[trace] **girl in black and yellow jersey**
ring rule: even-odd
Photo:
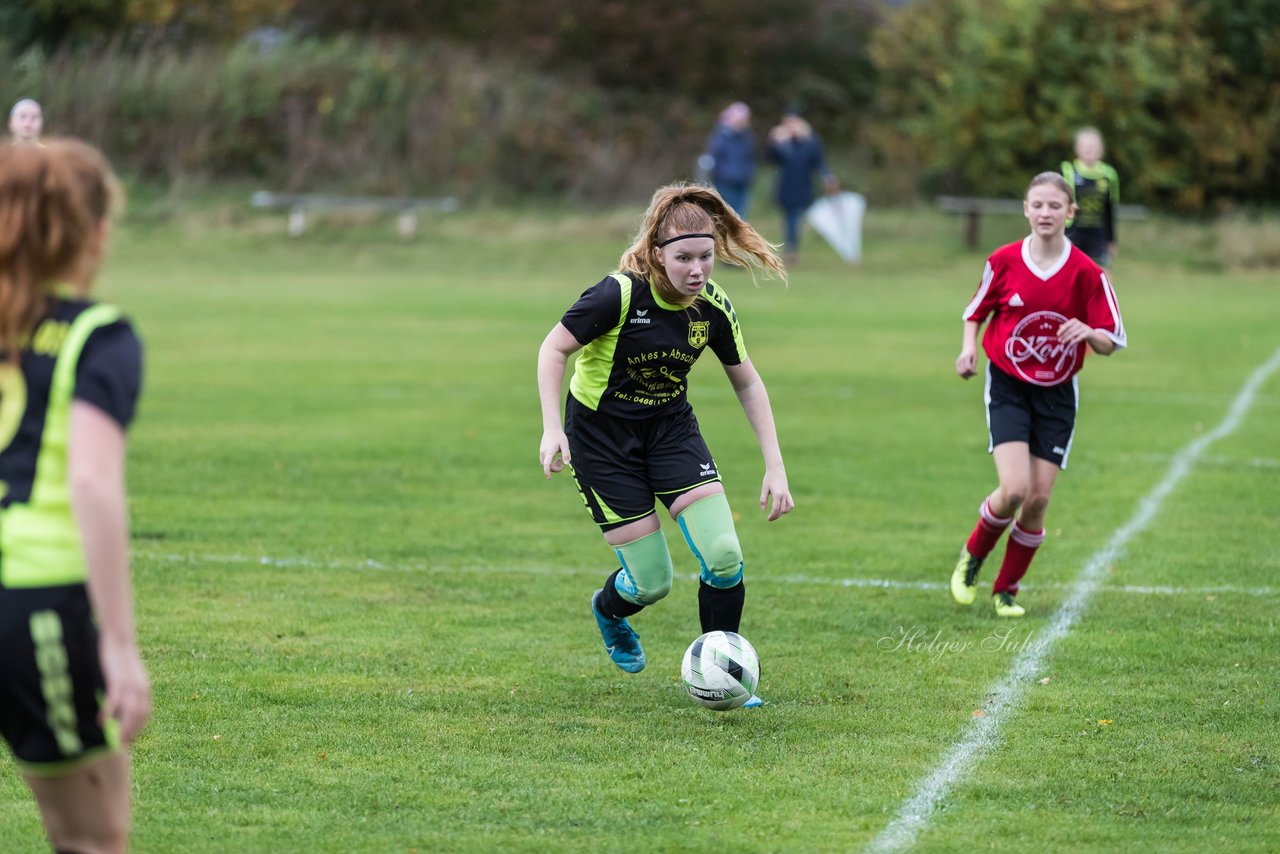
[[[1109,267],[1116,254],[1116,221],[1119,205],[1119,179],[1115,168],[1101,160],[1105,150],[1101,132],[1095,127],[1084,127],[1077,131],[1075,138],[1075,160],[1061,163],[1061,172],[1072,190],[1076,209],[1073,219],[1068,222],[1066,237],[1101,267]]]
[[[59,851],[122,851],[126,847],[130,815],[128,758],[121,748],[138,733],[150,715],[150,690],[136,642],[128,570],[124,476],[125,430],[133,415],[140,385],[141,351],[138,339],[116,309],[89,301],[89,291],[103,258],[111,213],[120,193],[103,155],[84,143],[64,139],[37,146],[0,146],[0,421],[0,649],[6,662],[0,670],[0,729],[36,799],[52,846]]]
[[[721,362],[759,442],[766,463],[760,501],[772,522],[794,507],[765,386],[746,354],[737,314],[723,289],[709,278],[715,258],[785,276],[785,269],[771,246],[713,190],[701,186],[672,185],[655,192],[634,243],[621,258],[619,269],[586,291],[547,335],[538,356],[538,380],[544,427],[539,456],[546,478],[569,464],[586,505],[621,564],[592,599],[592,608],[610,657],[623,670],[636,673],[645,666],[644,653],[626,618],[668,595],[672,579],[672,561],[655,512],[655,496],[678,523],[701,568],[699,607],[702,631],[738,631],[744,600],[742,555],[724,488],[687,398],[687,373],[708,347]],[[579,349],[562,425],[560,414],[562,383],[568,357]]]

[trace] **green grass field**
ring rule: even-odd
[[[720,370],[707,358],[693,373],[692,398],[739,518],[750,589],[743,631],[762,655],[764,710],[718,714],[695,708],[678,683],[679,655],[698,633],[693,560],[667,520],[678,576],[670,598],[636,619],[651,665],[630,677],[608,663],[587,606],[591,591],[615,565],[567,477],[542,480],[533,360],[541,338],[578,293],[609,271],[630,236],[631,215],[457,214],[403,245],[386,222],[325,227],[289,243],[280,220],[211,215],[172,222],[141,217],[120,233],[102,291],[132,312],[149,346],[146,397],[131,443],[130,480],[140,630],[155,692],[155,718],[135,749],[136,851],[851,851],[868,845],[988,702],[988,691],[1051,620],[1083,565],[1131,515],[1182,447],[1220,422],[1244,380],[1280,346],[1280,294],[1273,274],[1225,274],[1195,265],[1196,244],[1135,228],[1114,276],[1129,333],[1130,351],[1086,364],[1076,445],[1049,512],[1049,538],[1023,588],[1028,618],[1002,624],[985,603],[960,610],[943,589],[852,587],[844,579],[944,583],[992,476],[978,382],[954,377],[961,311],[976,285],[984,258],[959,247],[959,223],[925,213],[871,213],[864,266],[849,271],[812,238],[788,289],[731,271],[718,277],[736,301],[749,351],[770,388],[798,510],[770,525],[755,507],[762,467],[754,439]],[[1267,381],[1238,432],[1213,445],[1114,566],[1080,622],[1053,651],[995,746],[954,788],[918,839],[918,851],[1280,850],[1280,719],[1277,605],[1280,601],[1280,376]],[[8,759],[0,759],[0,850],[43,851],[36,810]],[[915,632],[953,646],[909,650],[881,640]],[[1019,236],[1018,222],[986,223],[988,245]]]

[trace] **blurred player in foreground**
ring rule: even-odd
[[[141,382],[141,344],[117,309],[91,301],[90,291],[105,254],[111,215],[120,200],[117,182],[102,154],[84,143],[60,139],[43,145],[0,146],[0,448],[0,646],[5,662],[0,671],[0,729],[36,799],[52,847],[59,852],[118,852],[126,849],[131,814],[128,754],[123,749],[140,731],[150,715],[150,690],[136,641],[128,568],[125,482],[125,431],[133,416]]]

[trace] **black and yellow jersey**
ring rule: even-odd
[[[126,428],[133,418],[141,383],[141,345],[131,326],[114,307],[76,299],[59,298],[52,305],[21,350],[18,360],[0,364],[0,589],[46,587],[84,582],[86,575],[85,561],[71,509],[68,479],[68,451],[70,412],[73,399],[93,404]]]
[[[747,358],[737,316],[723,289],[710,280],[696,301],[687,308],[663,301],[651,282],[629,273],[614,273],[587,290],[560,320],[584,348],[577,359],[569,388],[574,398],[593,411],[628,419],[642,419],[661,414],[675,414],[688,408],[686,376],[705,348],[710,348],[724,365],[738,365]]]
[[[1074,229],[1086,229],[1104,232],[1106,241],[1113,243],[1116,239],[1115,219],[1119,201],[1119,184],[1118,175],[1113,167],[1103,162],[1088,166],[1077,159],[1062,163],[1062,174],[1073,188],[1077,210],[1073,220],[1068,225]]]

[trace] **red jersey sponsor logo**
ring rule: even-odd
[[[1058,339],[1057,330],[1068,318],[1054,311],[1040,311],[1029,315],[1020,321],[1006,342],[1005,353],[1019,376],[1025,381],[1042,386],[1054,386],[1074,375],[1080,355],[1078,345],[1065,345]]]

